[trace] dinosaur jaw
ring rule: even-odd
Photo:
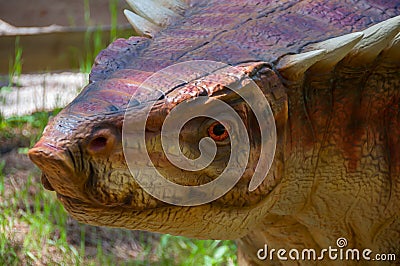
[[[94,205],[74,198],[63,196],[59,196],[60,201],[71,216],[79,221],[89,224],[99,226],[119,227],[134,230],[142,230],[154,232],[163,233],[200,239],[220,239],[233,240],[238,239],[248,234],[253,231],[274,204],[276,200],[272,196],[267,198],[262,202],[251,208],[247,208],[217,207],[210,204],[193,207],[165,206],[141,210],[134,210],[123,207],[111,206],[113,207]]]

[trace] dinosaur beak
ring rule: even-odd
[[[66,182],[70,176],[72,176],[74,169],[73,164],[66,151],[62,148],[58,147],[54,144],[40,140],[33,148],[29,150],[28,155],[31,160],[39,167],[42,172],[42,176],[41,180],[44,187],[47,189],[52,191],[56,189],[59,192],[58,188],[65,187],[61,185]]]

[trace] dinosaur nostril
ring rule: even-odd
[[[92,137],[90,141],[88,142],[87,147],[88,152],[93,155],[105,155],[112,151],[114,147],[115,142],[116,142],[115,138],[116,138],[113,132],[107,129],[102,129],[95,133]]]
[[[106,148],[107,146],[107,138],[103,136],[100,136],[95,138],[90,142],[89,147],[90,150],[96,152],[96,151],[100,151]]]

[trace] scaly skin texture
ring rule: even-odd
[[[43,183],[49,190],[55,190],[68,212],[77,219],[90,224],[123,227],[200,238],[225,239],[238,239],[240,264],[281,263],[285,261],[261,261],[256,258],[257,250],[267,243],[270,248],[314,248],[318,250],[335,245],[337,237],[345,237],[349,240],[348,248],[370,249],[375,253],[400,253],[400,189],[399,174],[400,168],[399,113],[400,61],[398,57],[387,57],[383,52],[371,62],[358,59],[350,64],[350,56],[346,57],[332,69],[325,71],[311,67],[298,79],[294,80],[275,69],[279,59],[290,53],[299,53],[310,44],[348,33],[362,30],[378,22],[400,14],[400,3],[393,1],[248,1],[194,1],[182,19],[173,23],[150,39],[133,37],[128,40],[118,40],[99,54],[91,73],[91,82],[75,100],[50,122],[41,139],[29,153],[30,157],[43,171]],[[257,123],[247,105],[225,87],[234,82],[227,77],[217,77],[218,82],[206,83],[202,78],[177,85],[164,99],[160,99],[151,113],[147,126],[146,142],[152,159],[158,169],[171,181],[185,185],[203,184],[215,179],[225,166],[229,156],[227,146],[221,145],[214,162],[205,170],[194,172],[184,172],[171,165],[162,153],[159,132],[167,112],[184,100],[206,94],[212,99],[222,99],[232,106],[242,118],[249,132],[251,146],[249,163],[244,174],[234,189],[216,201],[195,207],[181,207],[169,205],[150,196],[139,187],[129,173],[122,153],[121,132],[124,112],[130,98],[144,80],[158,70],[175,63],[195,59],[210,59],[238,66],[259,85],[272,107],[277,128],[277,149],[272,167],[262,185],[250,193],[247,188],[260,152],[260,140]],[[198,156],[197,143],[206,133],[211,121],[199,118],[183,127],[181,147],[190,158]],[[138,119],[145,119],[139,115],[143,101],[138,107]],[[149,91],[145,97],[152,98],[153,94]],[[298,261],[307,265],[316,262]],[[341,261],[329,261],[340,265]]]

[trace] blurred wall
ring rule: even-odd
[[[47,26],[52,24],[56,24],[66,26],[89,26],[85,25],[84,10],[84,0],[0,0],[0,18],[12,25],[17,26]],[[121,10],[128,7],[124,0],[86,0],[89,2],[90,12],[90,25],[110,25],[109,1],[115,1],[118,6],[118,20],[119,24],[124,24],[126,21]]]
[[[89,24],[85,22],[85,0],[0,0],[0,19],[16,27],[33,27],[34,33],[20,33],[15,29],[7,34],[2,34],[0,29],[0,75],[7,75],[14,61],[16,43],[19,39],[19,46],[22,50],[22,73],[46,71],[55,71],[77,69],[82,65],[81,61],[94,55],[93,46],[95,42],[94,32],[87,34],[88,26],[103,26],[99,36],[103,45],[109,44],[111,18],[109,4],[113,1],[117,6],[118,29],[117,36],[127,38],[134,33],[123,13],[123,9],[128,7],[124,0],[93,0],[86,0],[89,6],[90,16]],[[54,30],[50,32],[41,32],[41,27],[48,26],[54,24],[63,26],[61,30]]]

